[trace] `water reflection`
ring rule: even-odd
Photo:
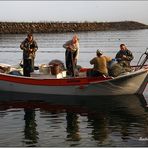
[[[147,103],[143,95],[137,96],[135,95],[123,96],[93,97],[89,98],[81,97],[59,98],[43,95],[18,94],[12,93],[7,93],[1,92],[0,101],[0,114],[3,118],[6,115],[2,112],[7,112],[8,109],[12,108],[16,109],[23,108],[25,113],[24,118],[25,122],[24,131],[24,140],[27,146],[45,146],[49,146],[51,141],[54,142],[55,146],[72,146],[70,145],[79,146],[84,146],[85,143],[89,146],[122,146],[124,143],[124,146],[146,146],[147,143],[143,143],[138,140],[141,137],[148,137],[148,114]],[[50,130],[44,127],[45,132],[47,136],[40,136],[40,133],[42,133],[42,127],[37,125],[38,121],[43,121],[45,117],[48,120],[50,117]],[[55,129],[60,132],[54,133],[54,137],[57,137],[57,139],[48,139],[54,131],[55,126],[51,125],[59,124],[56,127],[60,128],[61,126],[65,126],[65,130]],[[64,143],[59,143],[58,137],[63,136],[63,141],[66,133],[66,138]],[[37,107],[42,115],[36,118],[36,111]],[[46,145],[43,142],[42,144],[38,141],[44,141],[44,138],[49,140],[46,140]],[[60,113],[62,113],[63,118],[61,119]],[[60,118],[57,123],[55,119],[59,119]],[[46,114],[44,118],[42,114]],[[92,137],[87,139],[88,136]],[[75,143],[68,143],[73,142]]]
[[[80,138],[79,128],[78,115],[75,113],[71,112],[67,112],[66,114],[67,128],[66,127],[67,135],[67,139],[70,140],[74,141],[78,141],[82,138]]]
[[[37,123],[36,125],[35,114],[35,110],[33,109],[26,109],[25,107],[24,111],[25,113],[24,117],[25,123],[24,132],[25,138],[25,142],[26,144],[32,146],[36,146],[33,144],[36,144],[38,139],[38,133],[36,129]]]
[[[108,133],[107,122],[108,122],[106,117],[104,115],[104,117],[100,115],[96,114],[97,115],[88,115],[88,124],[92,126],[92,138],[93,136],[94,140],[99,141],[100,144],[104,143],[104,142],[107,138],[108,137]]]

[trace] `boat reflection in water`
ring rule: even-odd
[[[35,118],[35,111],[34,109],[30,109],[24,108],[24,114],[25,112],[24,118],[25,122],[24,133],[26,141],[25,140],[26,144],[31,144],[31,146],[35,146],[36,142],[37,144],[38,137],[38,133],[36,129],[37,126]]]
[[[0,111],[4,110],[5,112],[9,109],[17,109],[19,108],[24,110],[24,130],[22,130],[24,133],[24,139],[21,140],[25,142],[25,146],[124,146],[141,146],[145,146],[148,144],[146,142],[142,142],[138,139],[141,137],[148,137],[147,121],[148,117],[147,108],[147,103],[143,95],[137,96],[138,95],[118,96],[112,96],[92,98],[81,98],[83,97],[75,98],[70,97],[68,98],[52,98],[51,96],[43,95],[20,94],[5,92],[1,92],[0,101]],[[60,125],[66,128],[62,130],[58,129],[60,131],[64,133],[54,133],[55,142],[53,138],[49,138],[50,133],[45,127],[38,126],[39,121],[44,120],[43,115],[46,120],[50,120],[49,124],[53,123],[53,125],[59,124],[54,120],[61,117],[61,112],[64,120],[61,121]],[[64,143],[58,141],[58,136],[63,134],[63,139]],[[42,137],[41,135],[46,133],[48,137]],[[37,108],[40,116],[36,117]],[[50,114],[50,116],[45,116],[45,114]],[[39,141],[43,141],[46,140],[46,143]],[[42,128],[45,130],[43,134]],[[50,126],[51,131],[52,126]],[[48,134],[45,132],[49,132]]]

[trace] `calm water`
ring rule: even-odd
[[[148,97],[148,86],[144,92],[144,96],[132,96],[108,97],[86,98],[77,98],[73,99],[69,98],[58,99],[54,99],[49,96],[29,96],[25,94],[16,94],[0,92],[0,146],[65,146],[110,146],[148,146],[148,111],[147,107]],[[89,60],[95,56],[96,49],[100,49],[103,50],[104,54],[113,57],[114,57],[119,48],[120,43],[125,43],[133,53],[135,58],[131,63],[136,65],[141,55],[146,49],[148,46],[148,30],[140,30],[136,31],[120,31],[98,32],[86,32],[78,33],[80,40],[80,55],[78,64],[84,67],[91,67],[89,64]],[[64,53],[65,51],[62,46],[64,42],[72,38],[72,33],[60,34],[34,34],[39,47],[37,54],[35,63],[37,65],[44,62],[45,64],[54,59],[59,59],[64,61]],[[27,36],[24,34],[11,34],[7,35],[0,35],[0,63],[5,63],[15,65],[19,63],[22,59],[22,52],[19,48],[20,42]]]

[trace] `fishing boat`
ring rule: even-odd
[[[125,74],[114,78],[112,77],[102,77],[104,76],[96,77],[69,77],[61,78],[45,77],[41,75],[37,77],[30,77],[18,76],[4,73],[0,73],[0,90],[6,91],[17,92],[30,93],[45,94],[59,96],[92,96],[113,95],[117,95],[138,94],[142,94],[147,84],[148,80],[148,69],[146,68],[142,68],[142,69],[128,73]]]
[[[52,96],[61,97],[65,97],[69,96],[73,97],[84,96],[82,97],[91,96],[107,96],[124,95],[141,94],[143,93],[148,82],[148,68],[147,66],[143,67],[145,63],[148,58],[148,54],[146,52],[146,57],[140,66],[138,64],[137,66],[133,71],[125,73],[117,77],[113,77],[109,76],[107,77],[103,76],[93,77],[87,77],[86,75],[87,67],[86,69],[82,68],[79,70],[79,76],[77,77],[70,77],[66,76],[65,71],[60,72],[62,73],[55,74],[43,73],[40,71],[37,73],[32,73],[31,77],[27,77],[23,76],[13,75],[9,73],[0,73],[0,90],[3,91],[7,91],[20,93],[41,94],[46,94]]]

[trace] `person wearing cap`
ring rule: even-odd
[[[24,76],[30,76],[30,72],[33,72],[34,70],[34,64],[35,54],[38,49],[38,46],[36,42],[33,37],[33,34],[29,33],[27,36],[27,37],[20,45],[21,50],[23,50],[23,72]]]
[[[112,59],[112,58],[105,56],[103,56],[103,52],[101,50],[97,50],[96,53],[97,56],[95,57],[91,60],[90,59],[90,64],[95,66],[92,68],[94,69],[90,69],[92,70],[88,71],[87,75],[89,76],[93,76],[95,77],[100,76],[104,76],[102,75],[108,76],[108,64]]]
[[[66,50],[65,53],[65,60],[66,64],[67,72],[68,75],[75,76],[77,64],[77,62],[79,55],[79,39],[77,35],[74,35],[72,39],[72,40],[67,41],[63,46]]]
[[[134,57],[131,51],[127,49],[126,45],[124,44],[120,44],[120,50],[118,52],[115,57],[119,63],[120,63],[120,62],[125,64],[130,67],[130,64]]]

